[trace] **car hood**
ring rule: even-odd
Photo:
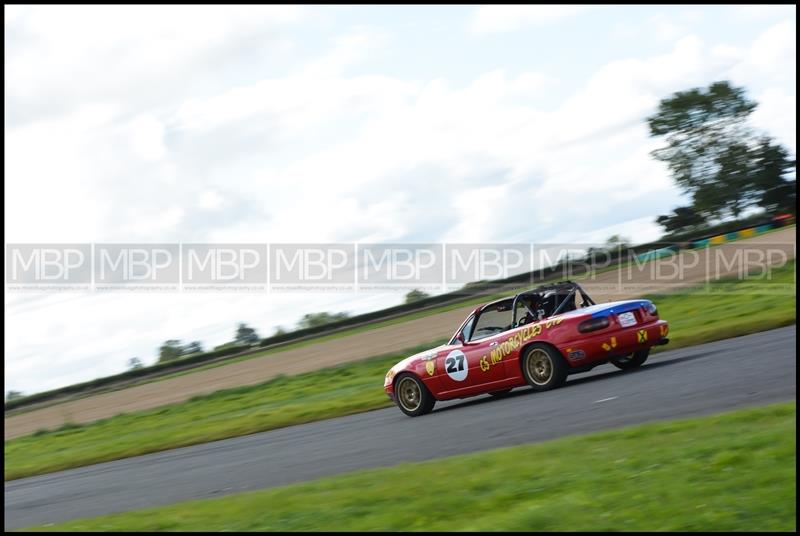
[[[446,344],[439,345],[440,346],[414,354],[400,361],[392,367],[392,371],[398,372],[406,368],[418,360],[425,360],[434,358],[440,350],[446,348]]]

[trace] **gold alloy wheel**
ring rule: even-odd
[[[531,351],[526,362],[527,372],[532,381],[537,385],[543,386],[551,379],[553,372],[553,365],[548,353],[538,348]]]
[[[397,386],[397,397],[404,409],[411,412],[416,411],[419,407],[421,403],[421,391],[419,386],[416,381],[409,377],[406,377],[401,379]]]

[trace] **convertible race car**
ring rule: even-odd
[[[462,324],[445,345],[403,359],[386,373],[384,390],[406,415],[417,416],[430,412],[436,401],[468,397],[486,393],[501,397],[516,387],[529,385],[536,391],[550,390],[563,384],[569,374],[589,371],[596,366],[609,362],[624,370],[637,368],[645,362],[652,346],[667,344],[668,323],[660,319],[655,305],[649,300],[633,300],[596,304],[577,283],[566,281],[539,287],[477,307]]]

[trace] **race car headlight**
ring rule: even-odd
[[[585,333],[605,328],[609,326],[610,322],[608,317],[597,317],[599,318],[594,318],[581,322],[578,326],[578,332]]]
[[[651,315],[654,316],[658,316],[657,309],[657,308],[654,303],[649,303],[645,306],[645,310]]]

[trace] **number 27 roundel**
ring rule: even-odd
[[[467,378],[468,372],[467,360],[465,354],[460,350],[454,350],[449,353],[445,359],[445,368],[446,372],[450,378],[456,381],[463,381]]]

